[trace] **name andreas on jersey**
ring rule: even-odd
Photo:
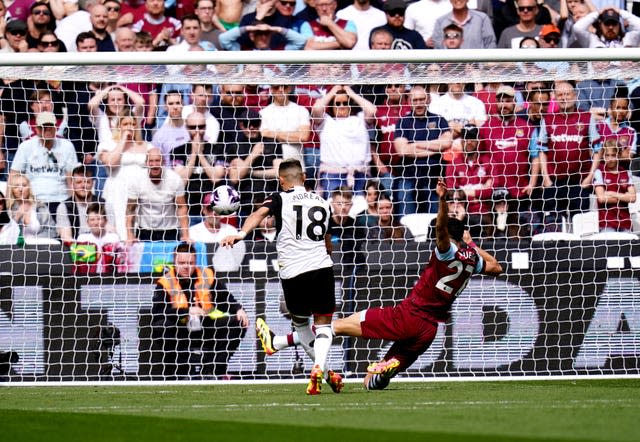
[[[292,190],[274,193],[264,201],[263,206],[269,208],[269,214],[275,216],[277,236],[276,244],[278,253],[278,261],[281,279],[289,279],[306,272],[323,268],[331,267],[333,263],[327,251],[325,241],[325,235],[329,233],[329,223],[331,215],[329,203],[317,194],[308,191],[302,186],[295,186]]]

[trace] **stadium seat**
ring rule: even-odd
[[[572,221],[572,230],[574,234],[580,237],[588,236],[599,232],[598,212],[594,211],[590,211],[588,212],[580,213],[573,216]]]
[[[425,242],[429,236],[429,230],[431,222],[438,214],[433,213],[418,213],[414,214],[403,215],[399,222],[407,228],[408,228],[414,238],[414,242]]]
[[[537,234],[532,237],[532,241],[573,241],[580,240],[580,236],[571,233],[563,232],[546,232],[544,233]]]

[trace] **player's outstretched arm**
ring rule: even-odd
[[[236,243],[242,240],[252,231],[259,226],[262,221],[269,215],[269,208],[263,206],[253,212],[247,219],[243,225],[242,228],[238,234],[228,236],[224,238],[220,241],[220,245],[224,247],[231,247]]]
[[[436,192],[439,197],[439,208],[436,220],[436,244],[437,248],[440,253],[446,253],[450,248],[450,238],[448,230],[448,206],[445,198],[447,190],[447,186],[443,180],[439,180],[436,188]]]

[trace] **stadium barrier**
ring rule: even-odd
[[[496,280],[475,277],[453,306],[451,320],[441,326],[433,346],[406,372],[411,377],[516,376],[639,374],[640,345],[640,243],[583,241],[578,244],[560,241],[539,243],[509,242],[484,243],[506,266],[505,274]],[[15,351],[20,357],[4,375],[9,382],[42,381],[137,380],[162,379],[160,346],[151,339],[150,312],[155,276],[151,273],[134,273],[111,276],[72,276],[68,252],[51,246],[32,246],[22,249],[0,248],[0,351]],[[431,242],[398,244],[368,242],[366,264],[338,275],[336,286],[339,314],[377,305],[388,305],[405,297],[433,250]],[[247,257],[239,272],[218,275],[247,310],[253,326],[256,315],[264,315],[275,331],[286,332],[290,327],[280,308],[280,289],[273,245],[268,243],[249,243]],[[302,350],[288,349],[265,359],[251,327],[228,367],[230,374],[246,379],[300,376],[301,363],[310,368]],[[369,361],[379,358],[386,347],[383,342],[337,339],[331,353],[331,365],[360,376]],[[204,253],[209,260],[217,246],[208,244]]]

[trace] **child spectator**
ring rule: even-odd
[[[593,185],[597,196],[599,219],[599,227],[601,232],[631,232],[632,222],[628,205],[636,201],[636,191],[631,179],[631,174],[620,165],[620,148],[615,139],[608,139],[605,143],[603,150],[604,165],[594,173]]]
[[[87,209],[87,224],[90,232],[80,234],[77,239],[77,243],[89,245],[95,247],[94,259],[90,262],[77,266],[76,270],[83,273],[109,273],[115,271],[116,258],[121,248],[119,236],[114,232],[108,232],[106,228],[107,222],[105,206],[99,203],[91,203]]]

